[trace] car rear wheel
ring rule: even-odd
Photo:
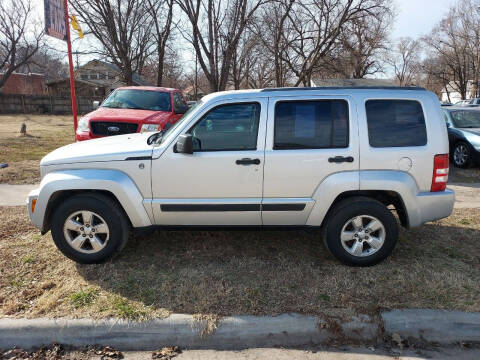
[[[124,213],[114,201],[104,195],[77,195],[66,200],[56,209],[52,217],[52,237],[59,250],[67,257],[79,263],[87,264],[104,262],[118,253],[126,244],[128,240],[129,230],[128,222]]]
[[[383,260],[390,255],[394,248],[398,237],[398,225],[395,218],[387,207],[377,200],[365,197],[357,197],[344,200],[338,203],[331,212],[327,221],[324,233],[324,241],[327,248],[337,259],[349,265],[366,266],[373,265]]]
[[[455,166],[461,168],[467,168],[471,163],[471,154],[470,147],[467,143],[463,142],[460,142],[456,143],[453,149],[452,160]]]

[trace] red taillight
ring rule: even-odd
[[[448,181],[449,165],[449,159],[448,154],[438,154],[440,155],[435,155],[434,160],[433,176],[432,179],[431,192],[445,191]]]

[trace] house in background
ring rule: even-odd
[[[448,102],[450,102],[454,104],[462,100],[471,99],[473,96],[473,80],[469,80],[467,83],[466,99],[462,99],[462,97],[454,81],[449,82],[446,86],[442,91],[441,97],[441,101]]]
[[[104,98],[117,88],[127,84],[121,80],[121,74],[120,70],[116,65],[106,62],[98,60],[92,60],[75,70],[75,76],[76,92],[77,96],[86,96],[98,98]],[[48,93],[51,95],[59,95],[70,96],[70,85],[69,78],[65,78],[47,83]],[[134,85],[141,86],[151,86],[152,84],[145,80],[138,74],[134,72],[133,79]]]
[[[2,88],[0,88],[0,94],[19,95],[45,95],[47,91],[45,80],[45,76],[43,74],[29,73],[17,73],[13,72],[8,78],[6,82]],[[0,73],[0,77],[4,74]]]

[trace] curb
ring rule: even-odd
[[[480,342],[480,313],[466,313],[454,311],[420,310],[398,310],[382,313],[380,319],[365,315],[360,315],[347,322],[341,323],[330,319],[324,320],[317,317],[294,314],[284,314],[272,317],[242,316],[225,317],[213,323],[196,318],[191,315],[173,314],[167,318],[141,322],[133,322],[115,319],[98,320],[84,319],[16,319],[6,318],[0,319],[0,348],[11,348],[15,346],[26,349],[38,348],[42,345],[56,342],[67,346],[80,347],[91,345],[107,345],[119,350],[153,350],[167,346],[177,345],[181,348],[231,350],[259,347],[296,347],[315,344],[326,344],[337,341],[343,344],[354,343],[377,343],[382,337],[397,334],[405,338],[448,344],[461,341]]]
[[[480,342],[480,313],[470,313],[458,311],[430,310],[431,309],[404,309],[381,313],[382,320],[384,325],[385,333],[389,335],[396,333],[403,338],[410,338],[424,341],[432,343],[449,344],[460,342]]]

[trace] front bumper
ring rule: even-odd
[[[416,197],[416,204],[415,208],[411,208],[409,212],[409,227],[416,227],[428,222],[444,218],[450,216],[453,210],[455,199],[455,194],[453,190],[447,188],[445,191],[419,193]]]
[[[41,211],[42,206],[38,202],[40,190],[40,188],[39,188],[32,190],[29,194],[26,200],[28,209],[29,216],[34,226],[41,230],[43,233],[43,226],[44,228],[43,219],[44,219],[43,214]],[[36,202],[35,207],[35,211],[33,211],[33,207],[32,205],[35,200]]]

